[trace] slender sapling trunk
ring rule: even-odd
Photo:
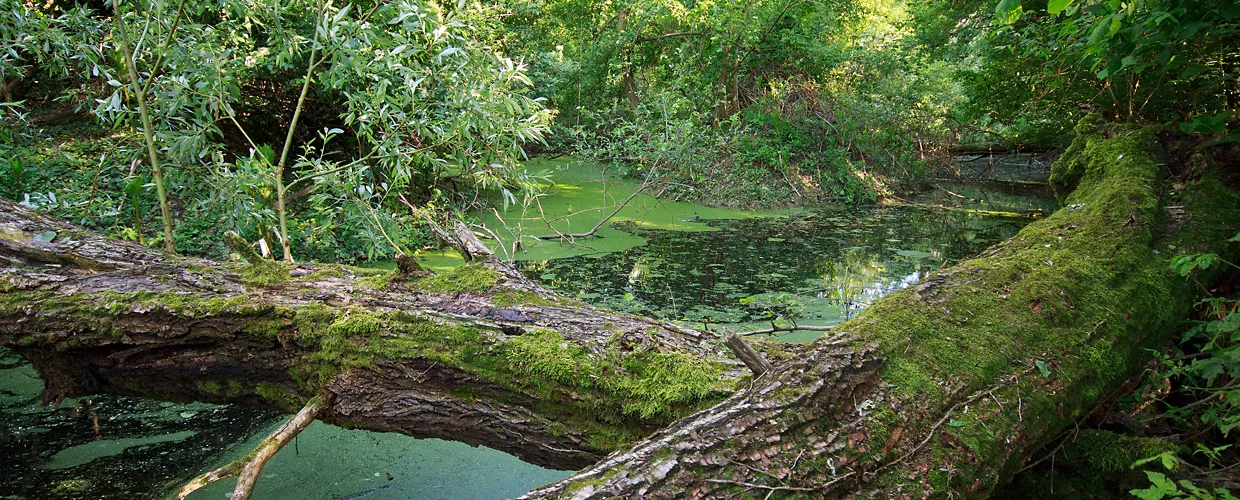
[[[165,250],[170,253],[176,253],[170,212],[157,150],[154,142],[152,124],[146,102],[146,93],[144,87],[140,84],[133,53],[130,48],[127,33],[120,9],[120,0],[114,0],[113,4],[116,33],[128,73],[131,88],[138,103],[143,135],[153,172],[153,178],[156,188],[164,228]]]

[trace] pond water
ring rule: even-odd
[[[560,232],[585,232],[638,189],[636,182],[605,180],[602,169],[563,160],[538,164],[555,183],[538,203],[480,216],[504,241],[491,243],[511,250],[513,239],[521,238],[524,250],[514,254],[522,271],[537,281],[586,302],[681,322],[694,327],[748,329],[793,317],[801,324],[836,325],[882,295],[916,282],[928,272],[961,259],[1013,234],[1030,219],[1011,214],[1054,210],[1054,200],[1045,193],[1013,191],[995,187],[943,185],[912,201],[921,206],[878,207],[815,211],[741,212],[666,202],[640,193],[592,238],[573,241],[535,241],[532,236]],[[234,406],[168,403],[134,398],[99,396],[65,401],[59,409],[40,408],[36,401],[43,384],[30,366],[9,351],[0,349],[0,463],[8,473],[0,478],[0,498],[98,498],[167,497],[187,479],[244,455],[283,419],[271,412]],[[541,469],[498,451],[451,442],[345,429],[315,423],[267,464],[253,498],[506,498],[566,476],[569,472]],[[440,268],[459,264],[460,258],[448,252],[422,255],[424,264]],[[226,498],[233,484],[227,480],[197,492],[190,498]],[[781,340],[806,341],[816,336],[808,333],[780,335]]]
[[[32,367],[8,350],[0,349],[0,471],[0,498],[174,498],[176,489],[194,476],[244,456],[286,419],[274,412],[232,405],[176,404],[139,398],[100,396],[64,401],[59,408],[39,408],[38,401],[43,384]],[[266,465],[253,499],[425,498],[430,499],[507,498],[566,476],[569,472],[541,469],[498,451],[434,439],[419,440],[396,434],[349,430],[315,422]],[[189,496],[194,499],[228,499],[236,480],[218,482]]]

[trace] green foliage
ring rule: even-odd
[[[1174,481],[1162,473],[1151,471],[1146,471],[1147,476],[1152,484],[1148,489],[1136,489],[1129,491],[1132,495],[1143,500],[1178,499],[1219,500],[1233,500],[1237,499],[1227,489],[1220,487],[1209,490],[1198,486],[1187,480]]]
[[[1194,419],[1215,426],[1225,437],[1240,426],[1240,387],[1234,381],[1240,379],[1240,314],[1237,310],[1240,301],[1234,299],[1214,298],[1205,300],[1200,305],[1206,309],[1207,320],[1198,322],[1184,332],[1179,344],[1169,355],[1160,355],[1164,367],[1159,378],[1177,380],[1179,391],[1191,397],[1196,404],[1171,406],[1163,416],[1176,420]]]
[[[1150,486],[1146,488],[1129,490],[1130,494],[1143,500],[1177,499],[1210,500],[1237,500],[1228,489],[1221,487],[1202,487],[1187,479],[1174,480],[1163,473],[1151,470],[1145,470]],[[1183,463],[1173,450],[1133,462],[1132,468],[1136,468],[1151,462],[1158,462],[1168,471],[1175,472]],[[1212,469],[1216,467],[1218,458],[1230,445],[1213,448],[1207,448],[1198,444],[1199,448],[1194,454],[1201,454],[1206,456]]]
[[[1001,0],[996,7],[997,20],[1005,27],[975,32],[971,47],[978,50],[981,64],[964,72],[973,118],[1003,123],[1010,140],[1030,139],[1045,141],[1070,127],[1079,106],[1103,113],[1108,119],[1160,123],[1179,122],[1182,132],[1214,137],[1218,143],[1236,141],[1235,114],[1240,96],[1235,90],[1233,68],[1240,56],[1234,49],[1239,30],[1240,6],[1233,2],[1206,2],[1195,0],[1139,0],[1128,2],[1097,0],[1053,0],[1044,3]]]
[[[1029,225],[992,254],[969,260],[872,305],[836,332],[865,333],[866,343],[876,343],[885,359],[883,378],[895,386],[889,394],[898,400],[906,395],[922,401],[983,390],[1014,375],[1019,381],[995,391],[1004,408],[1010,409],[1009,401],[1022,400],[1023,412],[1005,411],[1000,418],[984,417],[999,407],[979,400],[969,412],[950,415],[965,425],[951,432],[957,442],[967,445],[967,453],[954,446],[943,446],[944,460],[991,460],[1001,468],[1005,436],[1031,425],[1053,434],[1067,427],[1115,387],[1114,382],[1136,374],[1148,360],[1139,349],[1115,349],[1115,345],[1155,348],[1162,337],[1146,334],[1154,329],[1173,329],[1188,306],[1193,284],[1176,280],[1169,266],[1168,246],[1226,238],[1234,230],[1222,221],[1236,218],[1235,197],[1184,193],[1186,210],[1202,214],[1203,233],[1179,235],[1165,242],[1159,221],[1164,215],[1156,183],[1161,169],[1150,151],[1157,149],[1154,130],[1113,125],[1090,138],[1076,157],[1061,157],[1060,161],[1082,161],[1084,173],[1076,190],[1067,197],[1068,207]],[[1024,386],[1056,387],[1055,395],[1035,400]],[[966,476],[954,484],[968,485],[994,478]],[[1036,365],[1039,360],[1046,362],[1047,378]],[[1047,353],[1064,353],[1048,359]]]
[[[531,187],[519,166],[522,145],[539,142],[552,114],[522,92],[530,83],[524,65],[505,57],[486,37],[495,36],[493,11],[476,3],[444,7],[435,2],[394,2],[365,8],[306,0],[260,10],[228,0],[192,4],[152,0],[124,3],[118,25],[84,7],[61,12],[31,8],[28,3],[4,0],[0,42],[0,82],[47,73],[72,101],[94,107],[94,114],[124,142],[138,129],[138,95],[157,119],[151,127],[158,155],[165,162],[168,193],[184,214],[187,234],[175,237],[193,253],[217,252],[220,233],[230,229],[274,247],[284,240],[311,256],[339,261],[381,258],[395,247],[420,246],[427,242],[395,195],[430,191],[446,175],[468,180],[473,188],[498,190],[508,199]],[[141,241],[152,211],[138,206],[148,194],[136,189],[134,171],[137,143],[96,158],[100,174],[129,170],[121,190],[107,185],[74,190],[90,207],[30,189],[44,187],[29,174],[34,152],[21,148],[5,168],[0,188],[19,200],[31,192],[32,205],[65,211],[79,220],[93,219],[100,204],[125,221],[90,221]],[[125,69],[114,45],[126,38],[109,34],[121,24],[145,37],[134,55],[140,82],[121,83]],[[289,110],[285,85],[308,89],[308,98]],[[287,170],[278,171],[285,158],[273,145],[294,145]],[[282,189],[286,188],[292,228],[285,231]],[[5,147],[30,147],[16,139],[6,130]],[[124,195],[127,200],[99,204],[96,197]],[[131,209],[116,210],[125,201],[136,202]],[[309,118],[299,121],[289,119],[304,112]]]
[[[1146,387],[1135,396],[1139,424],[1152,428],[1192,429],[1192,437],[1184,442],[1178,450],[1149,451],[1143,459],[1134,462],[1133,468],[1159,463],[1166,473],[1145,469],[1144,487],[1133,489],[1129,493],[1139,498],[1190,498],[1209,499],[1234,498],[1224,489],[1215,487],[1216,480],[1226,471],[1235,467],[1234,432],[1240,425],[1240,390],[1236,383],[1240,373],[1240,300],[1224,295],[1203,299],[1197,305],[1200,319],[1185,325],[1181,337],[1168,351],[1155,353],[1162,366],[1148,377]],[[1215,253],[1179,254],[1170,260],[1171,271],[1192,281],[1224,271],[1233,272],[1235,267]],[[1240,239],[1238,234],[1229,241],[1234,242]]]
[[[664,194],[726,206],[763,207],[816,203],[867,203],[886,193],[896,175],[913,183],[925,175],[927,166],[942,161],[940,145],[951,140],[945,111],[962,96],[952,80],[952,64],[935,58],[916,44],[913,12],[905,6],[883,2],[838,3],[778,0],[738,3],[701,2],[683,5],[652,1],[618,4],[555,0],[525,11],[515,6],[509,25],[527,51],[540,53],[532,67],[539,89],[560,111],[563,143],[592,159],[617,165],[638,178],[656,170]]]
[[[1182,276],[1188,277],[1194,270],[1201,269],[1207,269],[1220,260],[1217,254],[1210,253],[1208,254],[1195,254],[1175,256],[1172,260],[1171,265],[1172,269]]]
[[[805,306],[796,294],[782,293],[770,293],[740,298],[739,303],[752,311],[749,316],[754,320],[770,321],[773,325],[780,321],[795,324],[804,314]]]
[[[1240,388],[1236,382],[1240,377],[1240,300],[1224,297],[1210,297],[1197,304],[1205,319],[1195,322],[1185,329],[1177,345],[1168,354],[1158,353],[1162,364],[1157,380],[1174,382],[1178,392],[1194,403],[1179,405],[1170,405],[1162,417],[1178,422],[1198,421],[1213,426],[1225,437],[1240,426]],[[1234,269],[1238,267],[1213,253],[1178,255],[1171,260],[1171,268],[1181,276],[1193,277],[1220,263]],[[1240,240],[1240,233],[1230,241]]]

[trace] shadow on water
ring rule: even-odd
[[[205,462],[221,456],[239,442],[278,419],[276,412],[233,406],[222,406],[199,403],[177,404],[139,398],[104,396],[65,400],[59,408],[40,408],[38,396],[44,385],[31,366],[11,351],[0,349],[0,466],[6,473],[0,477],[0,492],[7,498],[132,498],[146,492],[162,491],[185,478],[187,470],[196,470]]]
[[[38,403],[43,384],[31,366],[9,350],[0,349],[0,465],[6,473],[0,477],[0,498],[168,498],[191,477],[244,456],[286,418],[274,412],[232,405],[178,404],[138,398],[99,396],[66,401],[58,408],[40,408]],[[567,476],[569,472],[543,469],[496,450],[435,439],[416,439],[397,434],[350,430],[315,422],[267,464],[252,499],[420,498],[424,499],[507,498]],[[227,499],[236,480],[224,480],[194,493],[190,499]]]

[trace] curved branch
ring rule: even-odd
[[[297,435],[312,423],[328,406],[325,397],[316,397],[310,401],[294,416],[260,443],[256,449],[244,458],[193,479],[179,491],[178,498],[183,499],[195,491],[214,482],[234,476],[238,477],[237,484],[231,497],[232,500],[248,500],[266,463],[281,449]]]
[[[581,233],[564,233],[557,230],[548,222],[547,225],[557,234],[551,235],[534,236],[536,239],[543,240],[571,239],[592,237],[604,225],[622,210],[634,199],[653,184],[652,182],[654,170],[653,169],[644,182],[627,198],[613,209],[611,213],[602,218],[588,231]]]
[[[809,331],[815,331],[826,332],[834,330],[835,326],[794,326],[796,325],[788,327],[776,327],[774,326],[770,328],[744,332],[735,334],[738,336],[749,336],[782,332]]]

